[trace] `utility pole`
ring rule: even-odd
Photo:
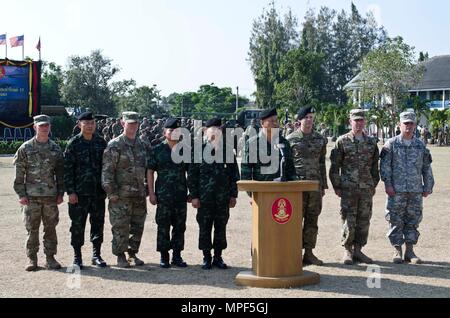
[[[235,118],[237,121],[238,116],[239,100],[239,88],[237,85],[236,90],[237,88],[236,95],[236,107]]]

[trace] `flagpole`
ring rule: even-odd
[[[23,38],[22,49],[22,61],[24,61],[24,40]]]
[[[41,61],[41,36],[39,36],[39,61]]]
[[[5,59],[7,59],[7,49],[8,43],[7,45],[8,40],[7,33],[5,33]]]

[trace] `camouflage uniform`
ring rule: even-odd
[[[404,141],[401,135],[389,140],[382,149],[380,169],[381,171],[381,177],[386,187],[393,187],[396,193],[395,197],[388,197],[386,211],[386,219],[389,223],[390,227],[388,234],[389,240],[393,246],[401,246],[405,243],[414,245],[417,244],[420,233],[417,229],[422,219],[423,200],[422,195],[425,192],[432,193],[434,184],[434,180],[431,167],[432,159],[431,155],[429,151],[421,140],[414,136],[409,145]]]
[[[117,138],[118,137],[122,134],[123,130],[122,124],[121,123],[117,123],[117,122],[113,124],[112,127],[113,138]]]
[[[341,202],[342,232],[342,245],[348,248],[356,244],[362,247],[366,245],[368,237],[371,215],[372,217],[372,203],[375,190],[380,178],[378,166],[379,152],[376,140],[364,134],[362,141],[359,141],[351,131],[337,139],[336,145],[331,154],[331,165],[329,175],[334,189],[342,192]]]
[[[320,186],[319,190],[312,192],[303,192],[303,216],[304,220],[303,231],[303,248],[308,249],[314,249],[316,245],[318,230],[318,218],[322,209],[322,190],[328,189],[325,163],[327,139],[315,132],[308,134],[304,134],[299,130],[286,137],[290,144],[296,172],[300,180],[316,180],[320,182]]]
[[[184,163],[177,164],[173,162],[171,155],[172,152],[166,140],[153,149],[148,164],[148,169],[158,172],[155,187],[155,192],[157,200],[156,222],[158,226],[157,239],[157,251],[162,252],[172,250],[182,251],[184,248],[184,233],[186,229],[187,203],[187,191],[186,174],[188,165]],[[170,227],[172,226],[172,239],[170,239]]]
[[[71,139],[68,144],[64,153],[64,177],[65,187],[68,195],[75,194],[78,196],[78,204],[69,204],[69,213],[72,223],[70,230],[72,234],[71,239],[71,245],[74,247],[80,247],[84,245],[84,236],[87,217],[89,213],[91,226],[90,233],[90,241],[95,245],[100,245],[103,241],[103,234],[105,211],[105,201],[106,195],[101,185],[102,161],[104,151],[106,147],[106,141],[97,134],[94,134],[92,140],[85,140],[81,133]]]
[[[239,172],[235,157],[233,163],[226,163],[225,156],[225,146],[223,163],[214,162],[207,164],[203,158],[201,163],[194,163],[190,164],[188,172],[188,185],[190,194],[193,199],[199,199],[201,206],[198,210],[196,218],[200,228],[199,241],[199,249],[204,251],[213,249],[218,250],[226,249],[227,245],[226,234],[226,227],[229,217],[229,208],[230,198],[238,198],[237,182],[239,179]],[[214,154],[213,146],[207,141],[203,146],[204,151]],[[214,242],[211,241],[211,233],[214,225]]]
[[[27,197],[30,205],[22,207],[24,224],[28,233],[26,243],[26,252],[28,257],[34,257],[37,253],[39,249],[39,228],[42,219],[44,229],[44,235],[43,239],[44,249],[44,253],[48,256],[56,255],[57,251],[57,240],[56,227],[59,221],[59,213],[57,205],[57,196],[62,196],[64,193],[63,176],[63,161],[61,149],[56,143],[50,140],[44,144],[37,143],[36,136],[30,140],[22,144],[16,153],[13,162],[16,167],[16,173],[14,183],[14,190],[20,198]]]
[[[277,171],[272,174],[263,174],[260,168],[272,166],[270,162],[266,164],[261,163],[259,156],[259,151],[260,143],[263,142],[267,143],[267,155],[270,156],[274,146],[268,141],[262,130],[258,135],[251,138],[245,142],[241,166],[241,179],[244,180],[267,181],[272,181],[275,179],[280,177],[280,173],[279,164]],[[285,145],[284,152],[286,157],[285,168],[284,172],[288,181],[298,180],[296,173],[289,142],[281,136],[279,138],[279,143]],[[250,161],[251,157],[250,150],[252,150],[256,148],[257,154],[256,163],[251,163]],[[279,152],[280,161],[282,157],[280,149]]]
[[[145,181],[146,175],[146,151],[141,141],[137,137],[134,141],[129,139],[124,134],[110,141],[103,155],[102,185],[108,197],[115,196],[120,197],[117,202],[109,202],[108,207],[112,229],[113,238],[112,243],[112,250],[113,254],[118,256],[128,250],[129,253],[137,254],[139,250],[147,212],[146,207],[146,186]]]

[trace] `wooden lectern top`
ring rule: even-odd
[[[302,192],[315,191],[319,189],[319,181],[291,181],[287,182],[265,181],[243,180],[237,182],[238,187],[239,191],[258,192]]]

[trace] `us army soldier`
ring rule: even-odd
[[[400,116],[400,126],[401,134],[389,140],[382,149],[380,169],[387,195],[386,219],[389,223],[389,230],[388,235],[391,245],[395,248],[393,263],[403,263],[402,247],[406,242],[406,249],[403,261],[417,264],[421,263],[421,259],[415,255],[413,248],[417,243],[420,234],[418,228],[422,219],[423,197],[427,197],[433,192],[434,180],[431,166],[432,160],[431,154],[422,141],[413,135],[416,127],[416,117],[414,112],[402,112]]]
[[[313,254],[313,250],[316,246],[318,230],[318,218],[322,209],[322,198],[328,188],[325,163],[327,139],[320,134],[313,131],[314,119],[314,109],[308,105],[300,109],[297,115],[297,120],[300,124],[299,129],[288,136],[287,139],[290,144],[296,172],[300,180],[317,180],[320,184],[318,191],[303,193],[303,247],[305,251],[303,258],[303,264],[308,265],[312,264],[320,266],[324,263]]]
[[[27,232],[26,249],[28,260],[26,271],[33,271],[37,269],[38,265],[37,253],[39,249],[39,228],[42,220],[44,230],[43,243],[47,269],[60,269],[61,265],[54,258],[57,252],[57,240],[56,227],[59,221],[59,213],[57,205],[63,202],[64,187],[63,182],[63,161],[61,149],[58,145],[49,139],[49,135],[51,128],[50,117],[44,115],[34,116],[34,128],[36,136],[22,145],[14,155],[15,172],[14,189],[19,197],[19,201],[22,206],[23,218]]]
[[[145,263],[137,257],[143,232],[147,212],[146,209],[146,151],[144,146],[136,135],[139,125],[139,114],[134,112],[124,112],[122,123],[124,130],[123,134],[109,142],[103,156],[102,181],[102,185],[109,199],[108,207],[113,236],[112,245],[112,253],[117,256],[117,266],[124,268],[129,267],[131,263],[137,266],[141,266]],[[128,261],[124,252],[128,252]]]
[[[372,259],[363,254],[361,250],[367,243],[372,209],[373,196],[377,185],[380,179],[378,166],[379,152],[376,140],[368,136],[364,133],[365,123],[365,112],[361,109],[355,109],[350,112],[350,122],[352,129],[350,132],[342,136],[336,141],[336,145],[331,154],[331,165],[329,175],[335,192],[341,199],[342,237],[341,242],[345,249],[343,260],[344,264],[349,265],[353,264],[353,260],[368,264],[373,263]]]

